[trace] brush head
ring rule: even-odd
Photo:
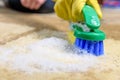
[[[96,56],[99,56],[104,54],[104,48],[103,41],[95,41],[85,40],[77,38],[76,37],[75,43],[74,43],[77,48],[83,50],[88,51],[86,52],[92,54]]]
[[[100,31],[99,29],[91,30],[88,32],[84,32],[81,27],[76,26],[74,30],[74,34],[76,38],[75,42],[75,46],[79,47],[77,48],[79,49],[87,51],[87,53],[94,54],[92,55],[99,56],[104,54],[104,50],[103,41],[105,38],[106,37],[104,32]]]

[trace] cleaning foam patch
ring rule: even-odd
[[[49,38],[46,38],[42,40],[40,40],[29,45],[23,46],[22,47],[18,46],[14,46],[7,48],[0,47],[0,65],[3,65],[9,67],[13,69],[19,70],[27,72],[75,72],[82,72],[87,71],[90,67],[94,67],[95,64],[97,64],[97,60],[98,61],[96,57],[92,55],[86,54],[77,54],[76,55],[77,51],[73,46],[69,45],[69,43],[65,40],[59,38],[53,37]],[[86,53],[85,51],[84,53]]]

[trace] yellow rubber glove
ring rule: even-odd
[[[102,19],[102,15],[100,7],[97,1],[98,0],[53,0],[57,3],[55,3],[55,7],[54,8],[57,15],[63,19],[71,22],[75,22],[84,21],[84,16],[83,18],[82,10],[85,4],[86,6],[86,4],[92,6],[96,11],[100,19],[101,17]],[[73,44],[75,40],[74,32],[73,31],[69,31],[67,35],[68,35],[68,38],[69,42]]]
[[[84,21],[84,16],[83,18],[82,10],[85,4],[92,6],[96,11],[100,19],[102,16],[102,15],[100,7],[97,0],[53,0],[57,3],[55,3],[55,7],[54,8],[57,15],[61,18],[65,20],[72,21],[70,22],[75,22]]]
[[[70,44],[73,44],[74,43],[76,38],[75,39],[74,32],[73,31],[69,31],[68,33],[67,31],[67,38]]]

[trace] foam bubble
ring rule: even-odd
[[[25,47],[16,46],[8,48],[2,48],[1,50],[0,59],[0,63],[1,65],[5,65],[12,68],[13,69],[19,70],[27,72],[62,72],[60,71],[65,72],[81,71],[79,72],[87,71],[89,68],[94,66],[97,62],[97,58],[95,56],[89,55],[75,54],[77,53],[75,48],[73,46],[69,45],[69,43],[65,40],[59,38],[53,37],[49,38],[46,38],[37,42],[35,42],[29,45],[23,46]],[[85,51],[84,53],[86,53]]]

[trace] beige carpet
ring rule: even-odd
[[[118,17],[120,17],[117,12],[119,11],[112,11],[112,13],[116,15],[114,17],[110,15],[109,15],[108,11],[111,11],[109,10],[103,10],[105,14],[105,18],[103,19],[102,30],[104,30],[107,34],[107,38],[105,41],[105,56],[102,56],[96,59],[97,58],[90,57],[88,58],[92,58],[90,60],[86,59],[82,59],[80,56],[80,60],[86,61],[86,64],[83,64],[83,67],[81,66],[79,67],[83,68],[88,64],[92,65],[91,66],[86,68],[87,69],[86,71],[82,71],[64,72],[47,72],[43,71],[43,72],[32,71],[32,73],[28,66],[27,70],[22,70],[26,66],[18,68],[16,68],[17,65],[12,64],[12,59],[14,63],[14,61],[13,57],[17,61],[19,57],[15,58],[15,55],[31,55],[37,59],[36,55],[37,56],[40,56],[38,51],[38,54],[35,53],[35,57],[33,54],[34,52],[32,53],[26,50],[26,46],[33,45],[37,43],[41,45],[41,39],[42,40],[47,38],[47,40],[50,44],[55,45],[52,47],[50,46],[47,47],[51,49],[51,51],[61,52],[60,55],[61,57],[61,53],[64,52],[64,49],[60,47],[66,40],[65,35],[66,37],[66,31],[68,31],[68,23],[58,18],[53,14],[29,14],[21,13],[4,8],[0,8],[0,45],[1,43],[0,50],[0,61],[0,80],[120,80],[120,75],[119,77],[120,71],[120,30]],[[47,58],[50,60],[56,61],[64,63],[75,63],[79,61],[79,57],[73,56],[72,55],[73,59],[68,56],[64,58],[60,57],[53,59],[53,57],[51,54],[50,56],[46,55],[45,58]],[[39,70],[42,68],[36,63],[31,66],[35,69]],[[50,43],[49,41],[53,40],[54,41],[57,37],[58,45]],[[11,51],[13,48],[14,53],[4,52],[6,50]],[[53,47],[55,46],[59,47],[54,50]],[[23,58],[23,63],[27,60]],[[18,66],[23,65],[25,64],[20,63]],[[55,57],[58,57],[55,53]],[[96,61],[90,61],[92,60],[98,60]],[[89,64],[93,62],[95,62],[93,64]],[[44,43],[42,45],[44,48]],[[61,40],[62,41],[64,42],[62,44]],[[45,49],[47,49],[46,46]],[[13,65],[13,67],[10,66]],[[37,46],[40,47],[39,45]],[[28,60],[29,62],[29,57]],[[11,61],[6,61],[9,60]],[[71,71],[71,66],[70,69]]]

